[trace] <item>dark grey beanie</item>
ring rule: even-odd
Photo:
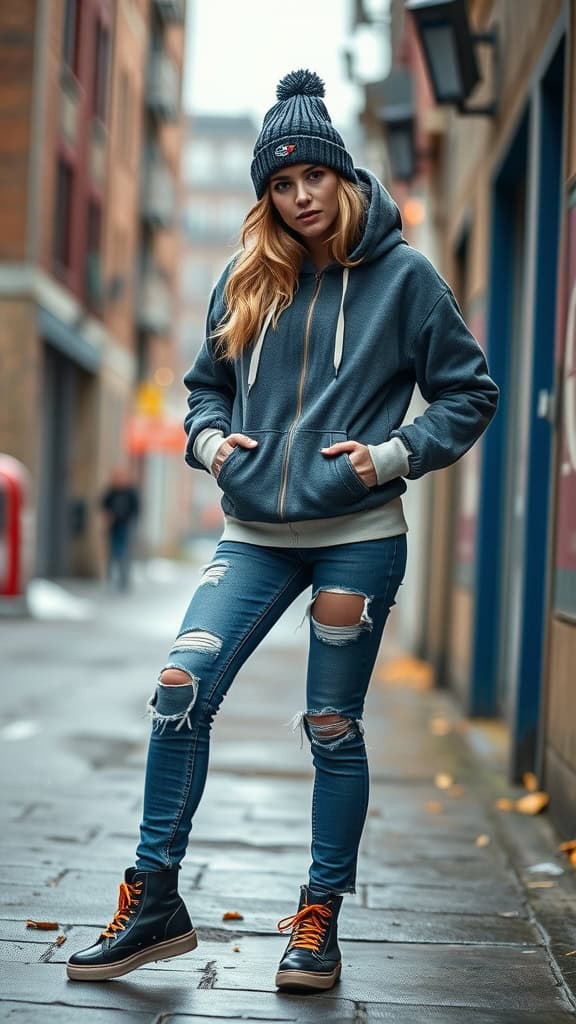
[[[251,173],[252,180],[259,200],[263,196],[268,180],[273,173],[285,167],[299,163],[312,163],[327,166],[354,183],[358,183],[351,156],[347,151],[341,136],[334,127],[322,98],[325,94],[324,84],[317,74],[308,70],[300,70],[289,73],[281,80],[276,90],[278,101],[265,115],[262,128],[255,145]]]

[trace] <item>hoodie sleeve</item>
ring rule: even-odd
[[[497,385],[490,377],[482,350],[464,322],[449,287],[438,298],[418,331],[414,348],[415,376],[422,395],[429,404],[428,408],[410,424],[392,432],[392,437],[399,437],[409,452],[409,479],[417,479],[430,471],[446,467],[457,461],[479,438],[495,414],[499,393]]]
[[[193,365],[184,378],[184,383],[188,390],[188,411],[185,417],[184,426],[187,437],[185,460],[191,467],[201,469],[208,468],[195,455],[194,446],[199,434],[207,428],[222,431],[224,436],[230,433],[232,410],[236,389],[236,382],[233,363],[227,359],[216,357],[211,336],[221,317],[217,313],[218,302],[216,298],[219,285],[212,292],[208,310],[205,341],[196,358]]]

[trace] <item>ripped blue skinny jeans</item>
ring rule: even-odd
[[[315,772],[312,808],[312,835],[309,885],[316,890],[340,893],[355,891],[357,856],[368,804],[369,777],[362,722],[364,702],[387,616],[405,572],[406,538],[401,535],[392,538],[299,550],[222,541],[200,579],[165,667],[177,668],[190,675],[190,685],[159,685],[149,705],[152,722],[146,773],[143,814],[136,863],[139,869],[156,870],[179,866],[185,855],[194,814],[204,791],[208,766],[210,729],[213,720],[239,669],[287,608],[303,590],[312,586],[305,710],[301,721],[310,744]],[[328,626],[314,621],[312,601],[323,590],[362,594],[366,600],[356,625]],[[338,715],[340,736],[333,735],[313,715]]]

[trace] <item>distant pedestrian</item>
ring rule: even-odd
[[[109,485],[103,493],[100,504],[104,515],[107,538],[107,579],[120,590],[127,590],[130,584],[131,561],[133,550],[134,532],[140,509],[139,494],[127,469],[119,467],[114,471]]]
[[[295,718],[310,741],[315,772],[311,829],[311,865],[296,913],[278,926],[292,933],[275,978],[279,989],[329,990],[341,974],[336,922],[344,894],[355,891],[358,849],[367,810],[369,778],[362,720],[365,697],[387,617],[405,572],[407,528],[400,501],[406,482],[456,462],[480,436],[495,413],[498,390],[488,374],[484,355],[464,322],[451,291],[427,259],[403,240],[399,210],[373,174],[356,168],[325,108],[323,84],[316,74],[302,70],[285,76],[257,139],[251,171],[258,201],[245,218],[240,252],[233,257],[214,290],[209,307],[207,339],[185,381],[189,394],[187,462],[212,473],[223,492],[224,534],[200,580],[149,705],[152,722],[140,839],[134,867],[126,869],[117,913],[93,946],[70,957],[68,976],[81,980],[115,978],[141,965],[193,949],[198,940],[177,888],[178,872],[206,781],[211,723],[240,668],[295,597],[311,586],[306,706]],[[403,423],[416,382],[430,407],[412,423]]]

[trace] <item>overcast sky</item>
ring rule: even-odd
[[[382,30],[360,30],[353,40],[350,34],[350,12],[353,0],[187,0],[187,42],[184,87],[184,104],[187,110],[199,113],[249,113],[260,123],[265,112],[275,101],[275,91],[278,80],[290,70],[307,67],[317,72],[326,84],[326,102],[332,118],[340,126],[354,120],[360,103],[360,90],[346,81],[341,50],[352,45],[356,48],[364,79],[381,77],[385,60],[385,46]],[[387,6],[387,0],[376,0],[366,5],[373,10]]]

